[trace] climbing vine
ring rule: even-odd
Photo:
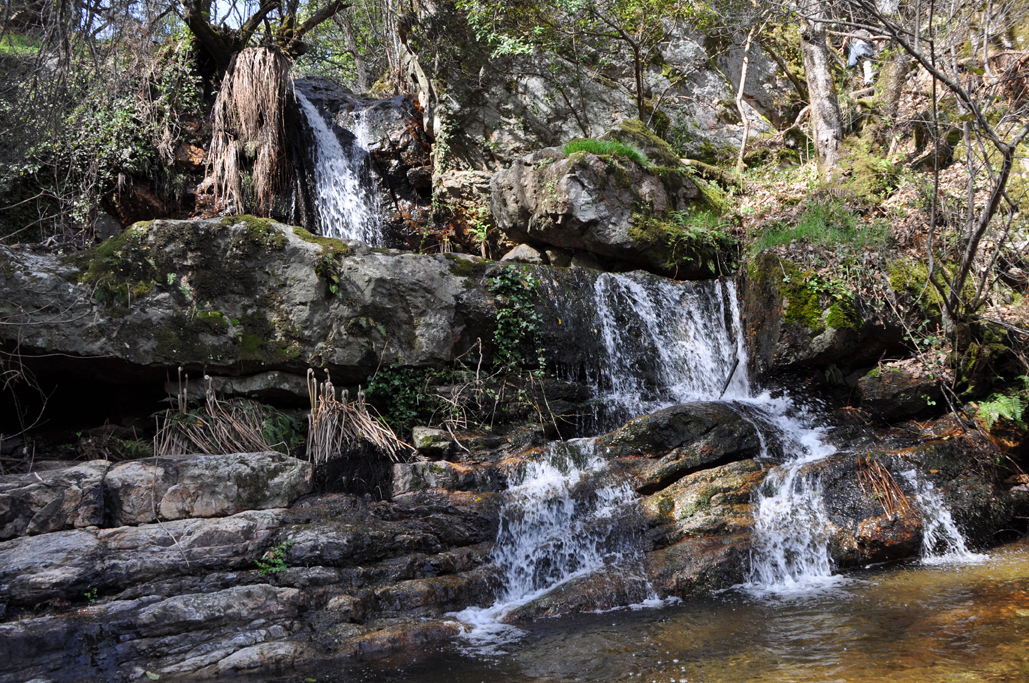
[[[497,297],[496,324],[493,337],[497,363],[509,369],[527,366],[535,360],[535,372],[541,372],[545,367],[545,355],[538,336],[540,320],[535,308],[538,281],[529,271],[513,266],[499,269],[487,282],[487,289]],[[536,358],[526,360],[524,349],[527,344],[532,344]]]

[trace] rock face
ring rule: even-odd
[[[616,263],[621,262],[662,274],[680,277],[693,278],[720,274],[714,254],[724,245],[716,245],[702,255],[687,239],[676,237],[682,228],[668,218],[675,212],[720,211],[698,187],[703,181],[692,177],[659,139],[653,143],[667,158],[660,157],[653,162],[672,165],[651,171],[624,157],[578,152],[566,157],[560,148],[547,148],[515,161],[509,169],[497,172],[491,182],[491,207],[498,225],[511,239],[544,248],[556,248],[573,252],[586,252]]]
[[[857,380],[856,389],[860,397],[861,407],[879,416],[895,421],[928,416],[938,412],[944,400],[939,378],[932,377],[917,358],[883,363]]]
[[[103,481],[110,464],[106,461],[93,461],[69,468],[41,473],[0,477],[0,542],[16,537],[99,525],[103,522],[104,510]]]
[[[327,79],[312,77],[295,80],[295,91],[303,94],[321,113],[345,149],[356,142],[364,145],[370,154],[376,193],[391,200],[380,202],[389,243],[398,245],[405,244],[410,233],[428,221],[431,209],[431,141],[422,126],[422,118],[412,98],[408,94],[377,100],[357,96]],[[320,232],[317,211],[313,204],[314,162],[310,150],[299,169],[302,183],[308,187],[304,194],[305,214],[310,218],[302,223],[313,232]]]
[[[489,601],[496,586],[486,544],[496,535],[496,497],[488,490],[466,493],[427,488],[399,497],[397,503],[374,503],[346,494],[299,497],[308,491],[308,464],[268,453],[249,456],[213,456],[150,459],[109,468],[109,463],[89,463],[110,498],[122,501],[116,514],[85,528],[41,533],[0,542],[0,681],[13,683],[37,677],[52,681],[130,681],[150,671],[166,678],[189,675],[197,680],[255,672],[263,675],[332,658],[393,652],[457,634],[457,624],[443,618],[445,612]],[[277,508],[248,510],[225,516],[143,522],[145,504],[129,505],[124,501],[145,502],[156,492],[158,514],[177,486],[182,493],[175,500],[190,499],[190,509],[172,506],[178,514],[227,514],[236,506],[279,504]],[[83,466],[45,473],[48,482],[81,482]],[[18,493],[23,487],[23,475],[0,477],[3,490]],[[244,486],[244,482],[267,482],[267,489]],[[134,526],[120,526],[135,509]]]
[[[842,375],[873,364],[886,353],[905,353],[903,329],[899,322],[888,319],[858,301],[821,294],[811,286],[806,275],[791,263],[770,253],[762,253],[748,264],[741,292],[743,320],[751,350],[751,372],[759,376],[767,373],[836,365]]]
[[[745,408],[736,409],[728,404],[711,402],[680,405],[632,420],[623,427],[597,440],[606,457],[619,457],[635,456],[653,459],[638,472],[640,483],[635,489],[646,495],[663,489],[696,471],[759,456],[761,443],[755,424],[740,414]]]
[[[109,471],[104,482],[111,521],[116,526],[152,523],[160,519],[169,520],[228,516],[243,511],[284,507],[311,490],[312,469],[309,464],[276,452],[268,453],[151,458],[118,464]]]

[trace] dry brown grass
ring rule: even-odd
[[[209,157],[209,169],[218,201],[232,201],[237,212],[247,210],[248,199],[252,199],[252,211],[261,215],[270,215],[278,192],[288,181],[284,118],[290,61],[277,47],[257,47],[244,50],[237,55],[224,78],[213,109],[213,134]],[[252,189],[245,187],[244,178],[249,169],[252,179]]]
[[[308,385],[311,404],[307,445],[308,460],[317,466],[346,454],[363,442],[372,446],[375,450],[396,462],[402,460],[402,455],[411,450],[410,446],[400,441],[390,428],[369,414],[364,398],[364,393],[359,391],[357,400],[349,403],[346,389],[341,392],[341,400],[337,400],[335,389],[328,374],[324,382],[318,382],[313,371],[308,369]]]
[[[154,438],[154,455],[158,457],[194,454],[215,454],[261,452],[275,450],[274,445],[269,443],[261,432],[267,415],[261,405],[251,401],[241,400],[219,402],[215,394],[210,377],[205,377],[205,402],[203,407],[190,410],[187,401],[186,389],[188,378],[183,383],[180,368],[180,381],[176,410],[167,410]]]

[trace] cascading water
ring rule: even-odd
[[[314,199],[323,235],[330,237],[362,241],[372,246],[378,246],[382,242],[379,215],[375,192],[372,190],[368,127],[360,114],[355,115],[354,141],[345,150],[314,104],[298,91],[296,95],[314,135],[315,179],[316,191]]]
[[[604,413],[598,426],[601,430],[618,426],[630,418],[689,401],[747,399],[751,394],[746,368],[746,352],[734,283],[729,281],[679,282],[638,272],[623,274],[601,273],[591,282],[585,282],[576,297],[587,296],[577,324],[583,347],[590,347],[578,367],[568,369],[570,375],[585,377]],[[573,305],[555,284],[546,298],[555,304],[554,316],[566,321],[577,316]]]
[[[612,475],[605,460],[596,454],[594,440],[581,439],[551,444],[538,460],[529,461],[522,472],[513,474],[502,510],[494,560],[504,581],[503,588],[494,605],[488,608],[470,608],[454,615],[472,629],[465,634],[474,645],[492,648],[520,634],[520,629],[503,623],[503,618],[519,607],[567,582],[606,567],[623,567],[628,574],[637,574],[639,583],[647,583],[639,569],[641,554],[635,535],[641,526],[634,492],[627,482]]]
[[[608,415],[600,427],[680,403],[723,400],[733,402],[741,416],[757,426],[766,459],[766,435],[781,449],[783,464],[772,469],[755,500],[756,513],[750,567],[745,588],[756,595],[803,593],[836,582],[829,552],[829,520],[818,481],[804,468],[834,453],[825,433],[787,397],[753,392],[748,380],[746,348],[735,286],[730,281],[676,282],[641,273],[605,274],[582,276],[588,286],[577,288],[577,310],[556,281],[545,299],[554,303],[554,315],[579,337],[583,367],[571,369],[569,374],[588,378]],[[626,482],[612,481],[607,463],[593,451],[593,440],[584,439],[551,446],[518,477],[506,495],[494,556],[504,587],[493,607],[468,609],[455,616],[473,628],[465,635],[474,642],[495,644],[520,631],[501,622],[515,609],[569,581],[612,564],[637,562],[642,555],[633,542],[640,521],[634,517],[636,495]],[[606,483],[584,487],[584,481]]]
[[[915,491],[915,504],[922,517],[922,562],[928,564],[937,564],[957,562],[961,563],[978,562],[984,560],[986,556],[969,551],[963,537],[942,497],[936,492],[932,483],[922,478],[916,470],[908,470],[901,473]]]

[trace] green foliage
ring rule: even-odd
[[[766,249],[788,245],[795,240],[825,247],[847,245],[857,248],[866,247],[881,248],[885,246],[890,236],[890,228],[885,222],[878,222],[862,224],[857,216],[845,206],[837,202],[823,203],[814,202],[810,204],[799,217],[795,225],[777,221],[767,224],[751,245],[752,252],[756,253]]]
[[[615,155],[624,157],[631,160],[643,168],[647,168],[649,163],[645,155],[638,150],[621,142],[586,138],[579,138],[565,144],[563,150],[566,155],[571,155],[578,152],[584,152],[596,155]]]
[[[529,270],[517,266],[499,267],[487,283],[487,289],[496,296],[496,325],[493,338],[497,362],[503,367],[513,370],[520,367],[535,365],[534,371],[542,371],[545,367],[545,356],[537,335],[540,320],[535,308],[538,282]],[[531,344],[535,350],[536,359],[528,360],[526,349]]]
[[[426,423],[438,407],[439,399],[427,393],[427,386],[432,373],[429,369],[404,367],[392,365],[376,372],[375,376],[369,377],[366,393],[367,398],[378,410],[382,418],[398,433],[409,433],[413,426]]]
[[[993,394],[988,400],[980,402],[978,406],[979,414],[987,429],[991,429],[998,419],[1005,419],[1024,427],[1023,414],[1026,406],[1021,397],[1014,395]]]
[[[294,541],[286,541],[276,546],[255,561],[261,575],[264,576],[284,571],[288,568],[286,561],[286,555],[289,548],[297,543]]]
[[[84,593],[84,596],[90,605],[94,604],[97,600],[98,596],[98,590],[95,586]]]
[[[38,196],[41,200],[12,206],[8,198],[0,212],[0,235],[44,234],[62,227],[86,228],[97,214],[101,200],[133,177],[158,189],[160,194],[173,195],[184,190],[181,180],[172,167],[176,143],[189,138],[184,123],[202,117],[202,97],[188,41],[171,40],[160,50],[142,51],[110,43],[105,55],[87,50],[73,51],[69,60],[46,74],[47,87],[39,88],[34,53],[0,50],[0,59],[10,85],[0,96],[0,197]],[[19,43],[10,34],[4,44]]]
[[[292,227],[294,234],[306,242],[320,246],[320,252],[315,262],[315,271],[319,278],[326,282],[330,293],[336,296],[342,296],[342,259],[353,252],[351,247],[338,239],[319,236],[313,234],[301,227]]]

